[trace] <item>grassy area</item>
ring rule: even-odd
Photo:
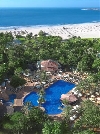
[[[21,41],[25,41],[26,40],[25,37],[22,37],[18,39]]]

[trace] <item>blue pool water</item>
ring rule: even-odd
[[[6,101],[4,99],[0,99],[1,100],[2,100],[3,103],[9,102],[14,103],[14,99],[16,98],[16,94],[11,94],[10,96],[9,94],[9,99],[10,100]]]
[[[45,109],[47,114],[53,114],[51,115],[56,114],[58,114],[62,112],[62,110],[58,108],[61,106],[61,102],[60,99],[61,95],[66,93],[70,91],[71,89],[75,87],[75,84],[63,81],[64,80],[59,80],[53,84],[48,88],[45,90],[45,98],[46,102],[42,105]],[[38,105],[37,101],[39,97],[37,93],[35,92],[33,92],[31,93],[25,97],[23,101],[26,102],[30,101],[32,104],[32,105],[37,106],[38,106]]]
[[[14,102],[15,97],[16,99],[16,94],[13,94],[9,95],[9,102],[15,103]]]

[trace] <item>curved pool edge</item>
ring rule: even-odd
[[[22,103],[24,104],[25,98],[26,97],[32,94],[32,93],[35,94],[33,93],[37,94],[37,92],[36,91],[32,91],[24,95],[22,99]],[[59,116],[60,115],[61,117],[62,110],[61,112],[56,114],[57,113],[53,113],[55,114],[44,112],[50,116]],[[60,81],[65,81],[63,82],[69,83],[75,86],[67,92],[65,93],[71,92],[73,89],[74,87],[75,89],[76,85],[77,84],[69,82],[62,80],[57,80]],[[47,88],[46,89],[50,88],[52,85],[56,83],[57,82],[54,83]],[[37,107],[36,105],[35,107]],[[45,108],[45,107],[44,106],[44,108]]]
[[[26,94],[22,97],[22,105],[24,102],[25,97],[32,93],[33,92],[37,93],[34,91],[32,91]]]

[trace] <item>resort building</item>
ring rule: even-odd
[[[37,64],[37,68],[44,71],[54,72],[58,71],[61,67],[59,63],[50,59],[48,60],[38,61]]]

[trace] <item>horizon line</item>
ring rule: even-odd
[[[100,8],[100,7],[0,7],[1,8]]]

